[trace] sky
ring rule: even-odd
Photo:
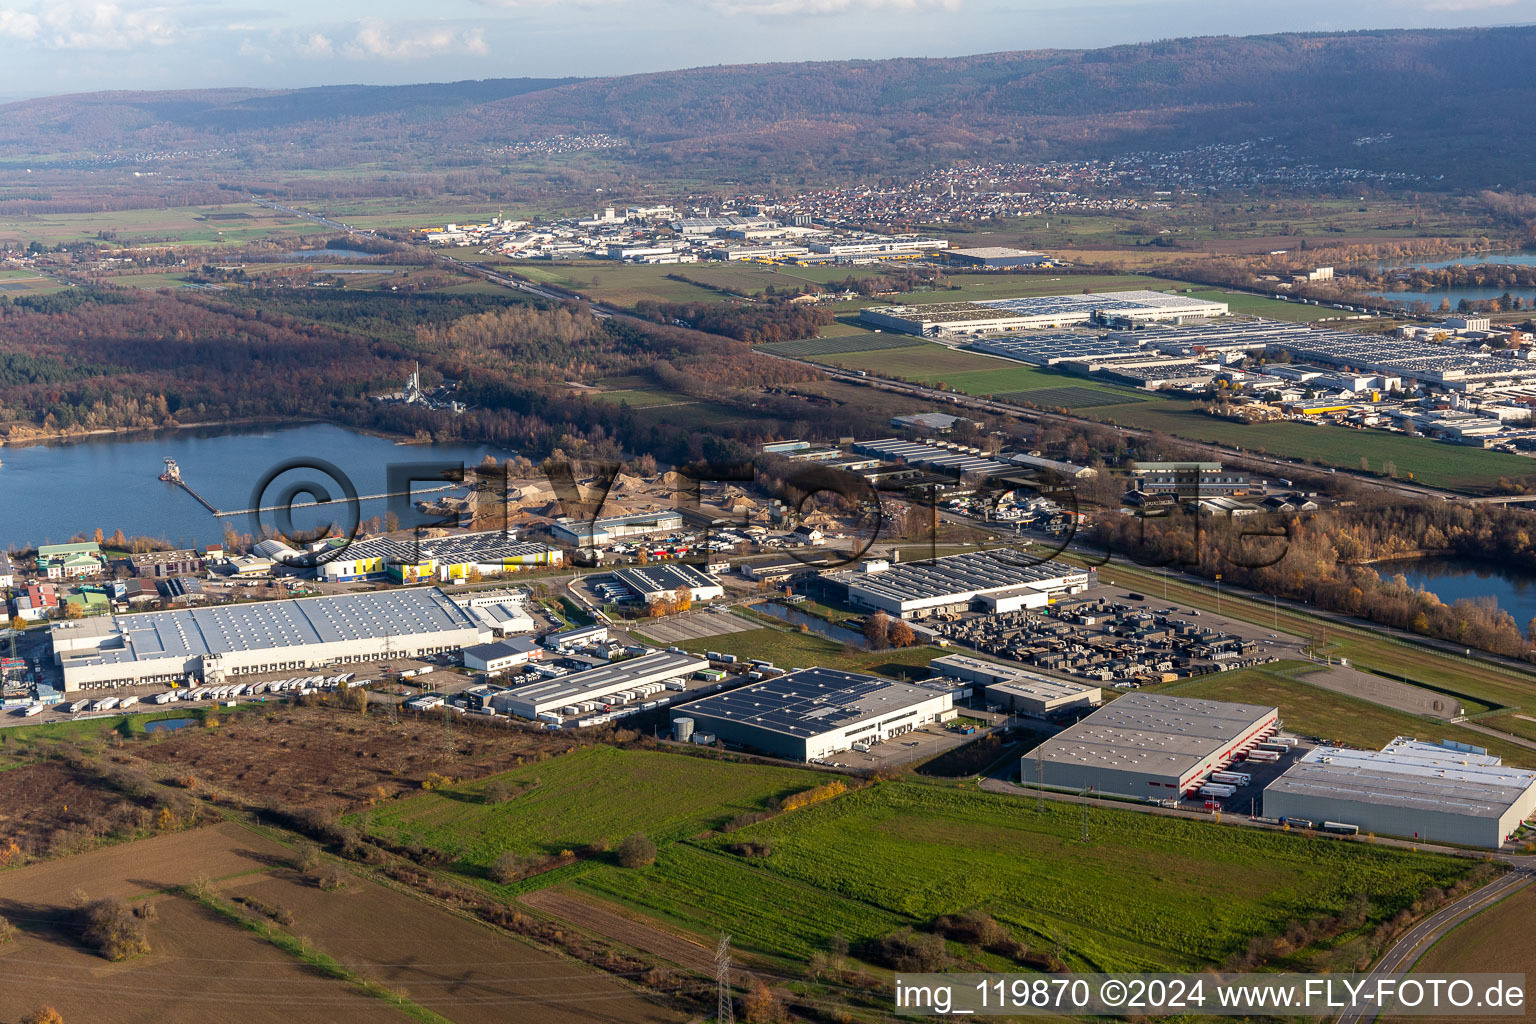
[[[1536,0],[1298,0],[1263,4],[1245,0],[432,0],[15,0],[0,0],[0,99],[102,90],[225,87],[282,88],[346,83],[389,84],[490,78],[603,76],[721,64],[907,56],[944,56],[1038,48],[1082,48],[1192,35],[1536,23]]]

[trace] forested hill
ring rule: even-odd
[[[874,172],[947,160],[1108,156],[1143,148],[1169,149],[1269,137],[1286,145],[1289,159],[1380,170],[1409,166],[1421,176],[1451,176],[1458,186],[1518,185],[1536,178],[1536,136],[1524,130],[1536,95],[1536,26],[1511,28],[1194,38],[1082,51],[1019,51],[955,58],[728,66],[575,81],[516,79],[401,87],[331,87],[281,92],[240,90],[86,94],[0,106],[0,160],[65,154],[75,158],[157,150],[241,148],[246,169],[259,170],[295,141],[317,167],[385,158],[443,169],[485,159],[518,143],[559,135],[606,133],[625,141],[624,158],[657,168],[692,166],[780,173]]]

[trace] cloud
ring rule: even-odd
[[[959,9],[964,0],[706,0],[709,6],[723,13],[738,15],[753,15],[767,17],[797,17],[879,12],[918,13],[928,11],[952,12]]]
[[[359,23],[353,37],[336,47],[336,52],[346,58],[358,60],[410,60],[452,54],[483,56],[490,52],[480,28],[458,29],[444,27],[416,28],[408,26],[392,26],[370,19]]]
[[[113,2],[93,2],[87,0],[55,0],[36,4],[28,10],[10,9],[0,12],[0,37],[54,50],[121,51],[149,45],[156,46],[170,44],[185,34],[174,7],[162,5],[123,5]]]

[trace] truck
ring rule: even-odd
[[[125,709],[138,703],[140,699],[138,696],[129,695],[121,699],[118,705],[121,708]]]
[[[177,695],[175,690],[169,690],[150,696],[149,701],[157,705],[163,705],[176,699]]]
[[[851,743],[851,749],[857,752],[866,753],[871,749],[869,743],[860,742]]]
[[[1209,783],[1200,787],[1198,792],[1202,796],[1220,799],[1225,799],[1234,795],[1237,787],[1215,783]]]
[[[25,717],[32,717],[42,712],[45,706],[41,703],[35,703],[25,707],[20,710],[20,714]]]
[[[1304,829],[1310,829],[1314,828],[1314,822],[1308,819],[1293,817],[1281,817],[1280,823],[1291,828]]]
[[[1259,749],[1248,752],[1245,759],[1249,761],[1266,762],[1277,762],[1281,758],[1278,751]]]
[[[96,702],[93,710],[99,711],[110,710],[117,707],[119,703],[119,699],[115,697],[106,697]]]
[[[1357,835],[1359,831],[1358,825],[1328,821],[1324,821],[1321,826],[1323,831],[1343,835]]]
[[[1227,771],[1212,772],[1210,781],[1219,784],[1234,786],[1240,788],[1249,784],[1252,780],[1252,776],[1246,773]]]

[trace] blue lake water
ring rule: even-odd
[[[1536,576],[1502,565],[1442,557],[1421,558],[1378,563],[1373,566],[1382,579],[1389,580],[1396,575],[1402,574],[1413,588],[1421,588],[1437,595],[1444,604],[1452,604],[1457,600],[1492,596],[1523,630],[1536,613]]]
[[[254,533],[249,515],[218,520],[183,489],[159,480],[164,457],[176,458],[185,481],[221,510],[252,508],[253,489],[272,470],[289,459],[325,460],[350,479],[358,496],[389,492],[389,466],[440,461],[474,467],[487,453],[504,460],[514,452],[470,444],[408,445],[322,423],[295,427],[190,429],[18,447],[0,447],[0,548],[64,542],[77,533],[90,534],[94,529],[163,538],[177,544],[204,544],[222,540],[226,522],[240,533]],[[341,481],[326,480],[317,469],[291,470],[275,477],[261,505],[276,504],[275,496],[300,481],[320,483],[337,501],[345,491]],[[335,507],[295,510],[294,528],[306,531],[339,520]],[[385,515],[389,501],[360,501],[361,518]],[[424,520],[401,514],[401,525],[409,526]],[[417,482],[410,486],[417,495],[433,485]]]
[[[1521,250],[1472,254],[1445,259],[1381,261],[1374,265],[1378,272],[1393,270],[1419,268],[1430,270],[1456,266],[1501,265],[1536,265],[1536,251]],[[1482,288],[1470,286],[1424,291],[1387,292],[1381,296],[1384,300],[1409,304],[1422,301],[1437,309],[1442,300],[1448,300],[1453,310],[1463,298],[1468,301],[1491,300],[1501,298],[1507,289],[1495,287]],[[1508,293],[1527,302],[1536,301],[1536,288],[1509,288]]]
[[[145,733],[170,732],[189,727],[198,723],[196,718],[168,718],[153,720],[145,723]]]

